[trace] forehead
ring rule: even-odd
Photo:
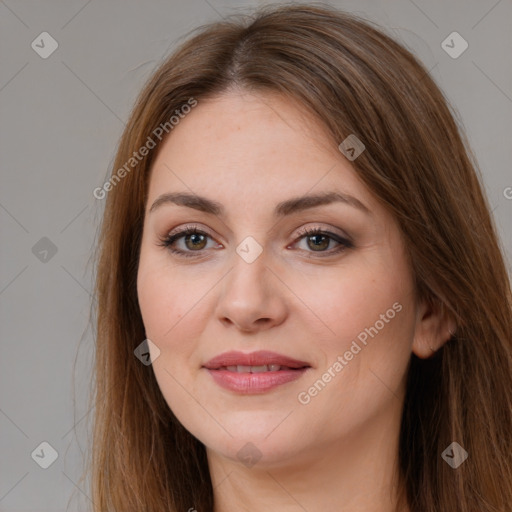
[[[294,102],[280,95],[259,95],[243,92],[232,92],[202,101],[175,126],[169,137],[165,139],[152,168],[148,205],[160,194],[179,190],[215,198],[222,202],[231,202],[235,199],[247,206],[257,198],[277,202],[292,196],[304,195],[309,192],[342,191],[357,196],[369,206],[374,203],[370,193],[359,179],[355,170],[348,160],[340,153],[321,121],[308,114]]]

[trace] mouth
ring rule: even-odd
[[[259,394],[267,392],[279,386],[299,379],[311,366],[306,362],[276,353],[265,351],[246,353],[232,351],[220,355],[212,359],[203,365],[218,385],[225,389],[243,394]]]
[[[216,368],[209,368],[212,370],[226,371],[230,372],[239,373],[256,373],[275,372],[282,371],[299,370],[304,368],[308,368],[310,366],[306,366],[295,368],[277,364],[271,364],[269,365],[261,365],[255,366],[237,365],[223,366]]]
[[[243,373],[257,373],[271,371],[279,371],[283,369],[290,370],[301,369],[306,367],[310,367],[309,363],[295,359],[285,355],[267,351],[257,351],[249,353],[245,353],[238,351],[229,351],[221,354],[213,358],[203,365],[206,369],[217,370],[221,369],[234,372]]]

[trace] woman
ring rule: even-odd
[[[422,65],[405,49],[365,21],[329,7],[303,6],[266,7],[250,19],[210,24],[182,45],[153,75],[139,97],[120,143],[110,181],[94,195],[108,194],[100,238],[97,274],[97,342],[92,497],[96,511],[364,510],[369,511],[512,511],[512,328],[510,283],[476,165],[440,91]]]

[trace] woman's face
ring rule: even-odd
[[[359,180],[351,162],[334,146],[330,147],[323,125],[302,113],[283,96],[230,93],[198,104],[176,127],[162,146],[152,168],[138,271],[138,297],[147,337],[152,343],[153,370],[164,398],[180,422],[209,449],[209,453],[245,463],[250,459],[270,465],[287,460],[299,460],[349,442],[360,447],[366,435],[397,437],[407,367],[419,317],[414,298],[412,278],[397,224]],[[166,247],[161,242],[190,228],[200,233],[178,236]],[[330,194],[332,202],[309,199]],[[175,202],[165,199],[165,194],[174,194]],[[246,356],[264,350],[266,355]],[[232,358],[222,355],[236,350]],[[304,229],[321,232],[309,234]]]

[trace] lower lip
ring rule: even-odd
[[[244,373],[232,372],[225,370],[216,370],[206,369],[210,374],[216,383],[223,388],[233,391],[245,394],[257,394],[269,391],[279,386],[298,379],[303,375],[308,368],[293,370],[283,370],[272,372],[271,371],[258,373]]]

